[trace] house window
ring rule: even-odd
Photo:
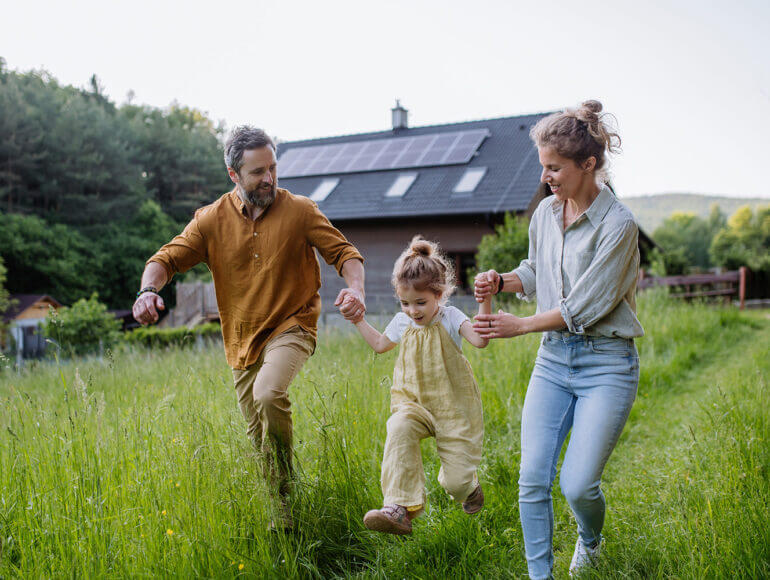
[[[310,199],[316,202],[324,201],[328,196],[336,187],[339,183],[340,179],[336,178],[322,180],[310,196]]]
[[[468,168],[453,189],[453,193],[470,193],[474,191],[484,176],[487,170],[487,167],[471,167],[473,168]]]
[[[387,197],[403,197],[417,177],[418,173],[403,173],[398,176],[385,195]]]

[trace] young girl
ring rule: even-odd
[[[479,349],[489,343],[474,330],[467,316],[455,307],[444,305],[454,288],[454,271],[436,245],[417,236],[396,262],[392,280],[402,308],[381,334],[364,320],[363,316],[354,323],[368,344],[378,353],[389,351],[400,342],[391,391],[391,416],[388,421],[381,477],[384,505],[381,509],[369,511],[364,518],[365,526],[372,530],[395,534],[409,534],[412,530],[411,520],[422,512],[425,499],[424,485],[425,479],[420,450],[420,440],[434,436],[441,465],[438,481],[454,499],[461,502],[465,513],[474,514],[482,509],[484,497],[476,472],[482,455],[483,419],[479,390],[468,362],[461,352],[462,337]],[[490,301],[480,305],[480,312],[490,313]]]

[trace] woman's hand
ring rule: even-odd
[[[500,275],[494,270],[488,270],[490,271],[480,273],[475,276],[474,285],[474,295],[477,302],[482,303],[488,297],[490,297],[495,294],[499,283]]]
[[[529,331],[526,325],[528,319],[518,317],[512,314],[499,310],[497,314],[492,314],[486,315],[480,314],[474,317],[473,329],[482,337],[488,339],[497,338],[508,338],[518,336],[525,334]]]

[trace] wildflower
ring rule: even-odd
[[[168,534],[166,535],[172,536],[174,533],[172,529],[167,529],[166,533]]]
[[[165,511],[167,510],[163,510],[160,512],[162,513],[160,514],[165,516],[167,512]]]
[[[180,482],[176,482],[175,486],[178,488],[181,485]]]
[[[239,570],[243,570],[245,566],[243,563],[240,563],[238,567]]]

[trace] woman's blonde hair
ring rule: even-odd
[[[405,251],[400,255],[395,264],[392,276],[392,284],[396,289],[400,286],[411,286],[419,291],[429,290],[440,296],[441,301],[445,300],[451,295],[455,288],[455,273],[452,265],[436,243],[426,240],[419,235],[413,238]]]
[[[608,152],[612,154],[620,151],[621,140],[614,128],[615,120],[613,116],[602,112],[602,104],[595,100],[587,100],[576,109],[568,108],[561,112],[554,113],[540,120],[530,131],[530,137],[538,148],[551,147],[561,156],[573,160],[576,164],[580,165],[592,156],[596,159],[595,171],[599,181],[608,181],[608,174],[606,166]]]

